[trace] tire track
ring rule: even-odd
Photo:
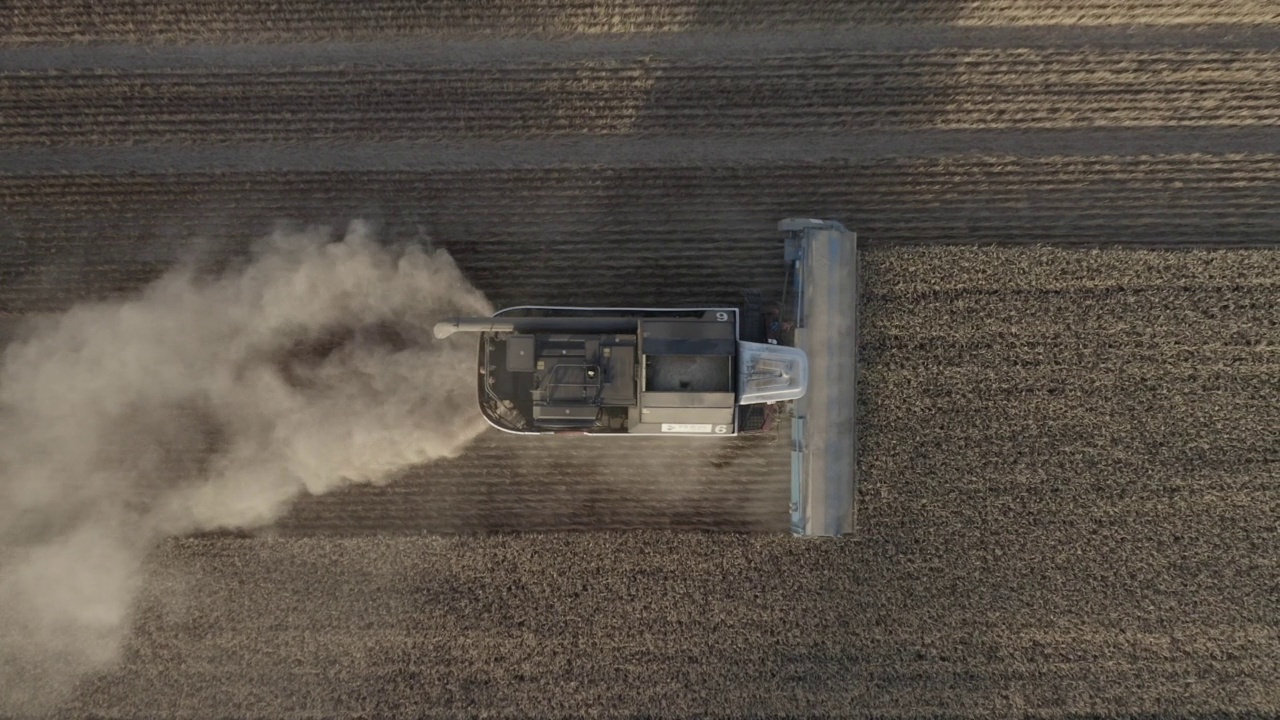
[[[1053,26],[860,25],[691,31],[669,34],[586,35],[562,38],[400,38],[371,41],[237,45],[232,53],[224,46],[205,44],[166,46],[112,43],[0,46],[0,67],[9,72],[96,70],[118,71],[295,68],[335,66],[390,67],[422,70],[476,66],[566,63],[607,60],[623,62],[658,58],[673,62],[722,61],[737,57],[771,57],[797,53],[878,53],[919,51],[1020,49],[1041,50],[1139,51],[1189,49],[1271,52],[1280,42],[1280,25],[1124,26],[1075,25]]]
[[[1150,157],[1202,155],[1232,159],[1272,152],[1277,132],[1270,128],[1177,128],[865,131],[856,133],[805,133],[717,135],[564,136],[511,140],[458,140],[427,142],[313,142],[282,145],[242,144],[209,147],[171,144],[103,147],[0,148],[0,166],[13,176],[118,174],[151,175],[161,171],[173,174],[365,172],[408,173],[551,170],[585,166],[631,168],[682,167],[759,168],[771,165],[785,167],[804,162],[827,161],[839,167],[877,163],[887,160],[987,156],[993,158],[1131,157],[1142,161]]]

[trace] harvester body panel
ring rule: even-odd
[[[491,318],[460,318],[441,323],[439,336],[464,331],[480,333],[478,393],[481,410],[491,425],[504,431],[523,434],[576,433],[599,435],[685,435],[730,436],[741,434],[753,405],[803,394],[804,358],[793,349],[740,341],[739,308],[729,307],[641,309],[523,306],[499,311]],[[750,369],[756,374],[743,378],[742,369]]]

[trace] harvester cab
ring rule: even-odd
[[[837,222],[789,218],[778,225],[784,236],[785,281],[780,302],[766,307],[759,292],[746,291],[741,306],[685,308],[603,308],[532,306],[508,307],[487,318],[450,318],[436,325],[435,336],[442,339],[458,332],[479,333],[477,394],[481,413],[492,426],[504,432],[527,435],[567,433],[614,437],[668,435],[727,437],[770,431],[781,418],[790,416],[792,440],[792,531],[799,535],[841,535],[852,531],[855,481],[856,347],[856,237]]]

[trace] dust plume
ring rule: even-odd
[[[211,277],[186,266],[171,271],[135,298],[80,306],[35,324],[0,356],[0,713],[39,713],[54,707],[83,675],[112,665],[127,635],[142,564],[150,547],[161,537],[201,530],[257,527],[276,519],[300,493],[322,493],[352,482],[377,482],[396,469],[454,455],[485,426],[474,407],[475,338],[434,339],[431,326],[446,314],[491,314],[492,308],[445,253],[378,245],[368,225],[354,223],[340,239],[326,231],[276,232],[240,264]]]

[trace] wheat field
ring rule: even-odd
[[[731,2],[727,0],[586,0],[323,3],[307,0],[198,3],[14,1],[0,21],[0,339],[21,338],[25,322],[91,302],[132,297],[180,261],[231,268],[274,226],[371,222],[382,239],[442,247],[496,307],[527,303],[637,306],[735,303],[742,288],[780,289],[783,216],[833,217],[858,232],[862,244],[858,523],[853,537],[806,543],[787,536],[788,445],[785,433],[708,446],[694,441],[583,444],[482,434],[459,457],[400,470],[387,482],[297,498],[274,524],[237,531],[175,536],[150,548],[118,653],[55,694],[57,717],[603,716],[724,717],[1260,717],[1280,714],[1280,249],[1279,8],[1262,0]]]

